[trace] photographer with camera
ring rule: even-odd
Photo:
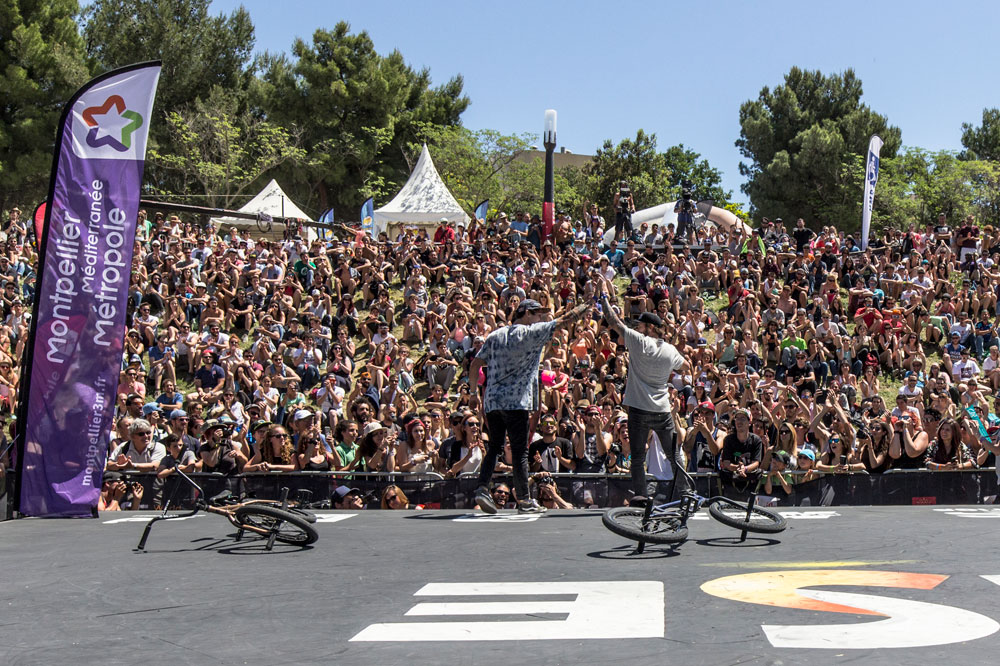
[[[686,179],[682,181],[682,192],[681,197],[675,205],[674,212],[677,216],[677,227],[676,236],[679,242],[684,245],[690,244],[694,230],[694,213],[697,211],[696,202],[693,198],[693,183]]]
[[[235,423],[227,419],[210,419],[203,425],[203,437],[204,441],[199,448],[200,472],[217,472],[227,477],[234,476],[242,471],[248,460],[233,443],[231,438]]]
[[[540,472],[535,474],[530,478],[529,483],[537,487],[537,492],[538,502],[547,509],[573,509],[574,505],[562,498],[556,485],[555,480],[549,472]]]
[[[633,230],[631,219],[632,215],[636,211],[633,197],[629,187],[627,181],[623,180],[619,182],[619,190],[615,193],[613,205],[615,210],[615,232],[614,241],[619,241],[624,229],[627,239],[631,237]]]
[[[106,472],[103,477],[103,481],[97,507],[98,511],[118,511],[125,510],[122,505],[128,504],[130,510],[138,510],[144,493],[143,485],[139,482],[128,482],[124,480],[120,472]]]

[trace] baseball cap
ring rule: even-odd
[[[646,324],[656,326],[658,327],[663,325],[662,319],[656,314],[652,312],[644,312],[638,317],[638,321]]]
[[[518,307],[518,311],[532,311],[539,310],[543,309],[541,305],[538,301],[531,299],[526,299],[521,301]]]
[[[295,411],[294,415],[293,420],[296,421],[312,417],[314,415],[311,411],[303,409]]]
[[[374,421],[367,424],[364,429],[362,437],[365,437],[379,431],[386,430],[385,426],[381,422],[377,421]]]
[[[353,488],[343,485],[338,487],[334,490],[332,498],[334,502],[341,502],[348,496],[352,494],[360,495],[361,491],[357,488]]]
[[[706,400],[698,404],[698,409],[706,410],[710,411],[714,413],[715,412],[715,408],[714,404],[710,401]]]
[[[145,404],[142,408],[142,413],[145,417],[154,412],[163,412],[159,404],[154,402],[150,402]]]
[[[182,418],[188,416],[187,412],[181,409],[173,409],[170,413],[168,418],[172,420],[178,418]]]

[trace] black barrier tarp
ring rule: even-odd
[[[777,506],[826,506],[938,504],[945,505],[982,504],[993,501],[999,491],[995,469],[944,472],[921,470],[889,472],[881,475],[856,474],[826,475],[809,482],[794,485],[792,494],[786,496],[779,490],[773,494]],[[283,488],[289,488],[289,498],[295,498],[299,490],[310,492],[307,500],[321,507],[323,502],[329,502],[335,488],[341,485],[357,488],[364,495],[366,508],[378,508],[382,492],[390,485],[398,485],[412,505],[445,509],[472,509],[475,505],[473,498],[478,479],[472,475],[449,479],[419,480],[400,474],[320,473],[267,473],[226,476],[196,473],[191,475],[210,498],[228,489],[236,498],[279,499]],[[553,475],[559,494],[578,508],[621,506],[630,494],[631,480],[628,476],[584,475]],[[193,507],[194,491],[179,477],[167,477],[161,498],[171,497],[171,506],[179,508]],[[703,474],[695,478],[697,492],[705,496],[720,494],[719,480],[715,475]],[[671,489],[671,482],[660,482],[656,487],[657,501],[665,501]],[[154,474],[130,474],[127,480],[138,481],[152,489]],[[142,509],[155,508],[154,493],[146,489]],[[13,474],[9,472],[2,482],[9,487]],[[513,482],[509,477],[497,476],[494,481]]]

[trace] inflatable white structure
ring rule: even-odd
[[[677,201],[673,201],[637,211],[632,215],[632,227],[637,230],[645,222],[649,228],[656,223],[661,230],[672,224],[676,231],[677,215],[674,211]],[[695,216],[696,220],[699,216],[711,223],[727,231],[741,227],[749,234],[751,228],[731,212],[702,202],[698,206],[698,211]],[[614,237],[614,223],[612,218],[608,223],[608,228],[601,239],[606,247]]]

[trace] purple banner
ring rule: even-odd
[[[66,106],[58,133],[46,223],[39,247],[39,272],[32,331],[28,346],[27,383],[22,391],[19,421],[21,438],[19,512],[33,516],[91,516],[96,508],[111,430],[122,355],[135,232],[149,123],[160,70],[159,63],[144,63],[105,74],[83,87]]]

